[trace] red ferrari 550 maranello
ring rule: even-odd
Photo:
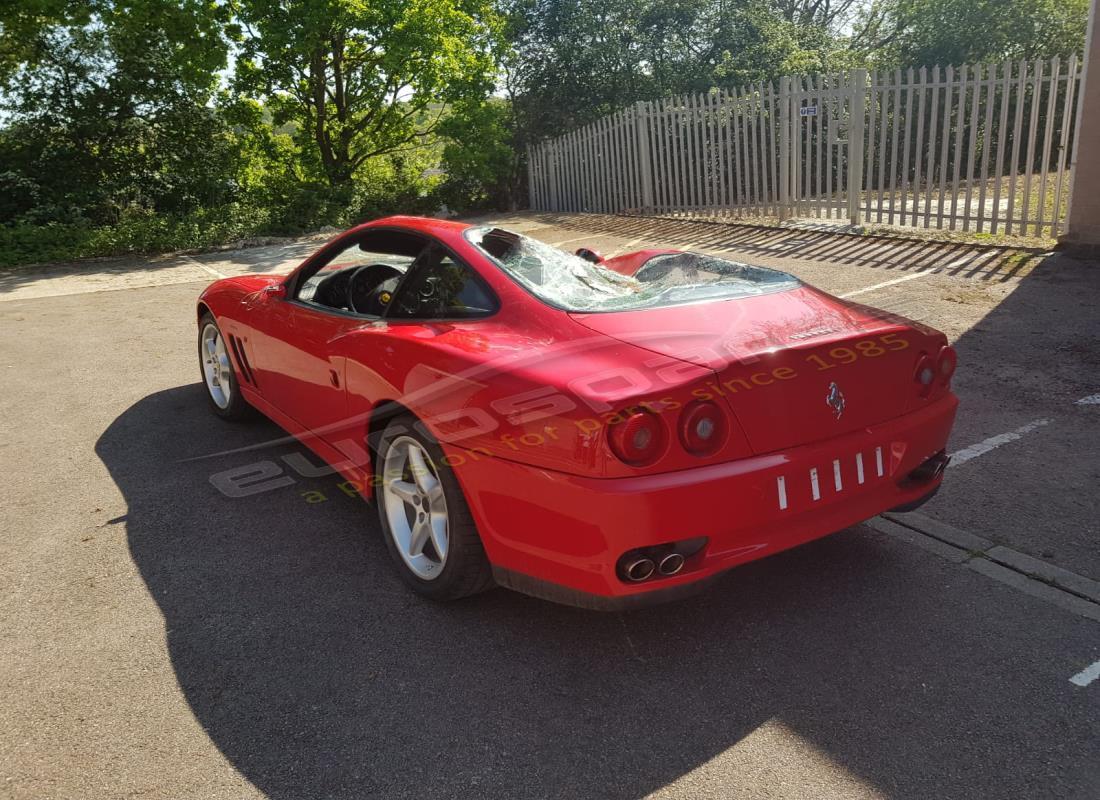
[[[233,420],[255,407],[310,447],[377,507],[386,544],[405,582],[427,597],[449,601],[498,584],[556,601],[597,608],[620,608],[681,595],[734,566],[837,531],[887,510],[916,507],[938,489],[947,460],[945,448],[958,403],[949,386],[957,358],[941,332],[833,297],[781,272],[693,252],[646,250],[604,260],[588,249],[571,254],[498,227],[394,216],[354,228],[330,241],[288,276],[248,275],[218,280],[203,292],[197,306],[199,360],[213,413]]]

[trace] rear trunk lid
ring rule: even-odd
[[[942,335],[911,322],[867,307],[843,301],[805,285],[787,291],[720,301],[623,312],[571,314],[576,321],[590,329],[659,354],[710,368],[715,378],[694,391],[698,398],[728,403],[755,453],[766,453],[838,436],[902,415],[916,406],[919,398],[913,378],[919,354],[932,351],[944,341]]]

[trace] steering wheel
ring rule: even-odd
[[[352,271],[347,287],[347,303],[350,310],[356,313],[374,316],[381,316],[392,299],[393,293],[403,273],[391,265],[378,263],[359,267]]]
[[[314,292],[312,299],[317,304],[340,310],[347,309],[348,295],[350,285],[351,273],[347,270],[340,270],[326,277],[319,282]]]

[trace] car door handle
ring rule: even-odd
[[[330,381],[334,387],[339,388],[340,384],[340,379],[338,374],[336,370],[330,368]]]

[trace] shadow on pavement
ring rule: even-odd
[[[902,272],[935,269],[943,274],[1004,281],[1025,273],[1042,259],[1044,251],[1033,248],[885,237],[872,235],[849,235],[833,231],[800,227],[765,227],[742,223],[694,221],[689,219],[544,213],[523,214],[523,219],[566,230],[592,231],[640,241],[633,247],[658,246],[687,247],[694,249],[730,248],[750,259],[754,256],[799,259],[825,263],[852,264]]]
[[[976,459],[949,468],[942,492],[922,511],[937,518],[1100,581],[1100,491],[1100,405],[1078,405],[1077,400],[1100,391],[1100,324],[1097,320],[1096,298],[1100,296],[1100,265],[1056,255],[1046,258],[1012,288],[1011,292],[954,343],[960,357],[954,388],[962,400],[952,443],[956,450],[1014,431],[1031,422],[1047,421],[1018,440],[1005,441]],[[955,291],[955,302],[965,302],[965,288]]]
[[[1095,719],[1083,708],[1067,713],[1060,685],[1018,655],[1054,648],[1077,621],[928,555],[860,528],[737,570],[705,596],[624,616],[583,612],[499,590],[449,606],[427,603],[405,590],[388,559],[370,508],[338,492],[335,477],[302,478],[276,491],[231,500],[212,488],[210,473],[300,452],[293,444],[208,460],[183,459],[266,442],[281,434],[268,422],[233,427],[208,414],[199,384],[151,394],[121,414],[102,435],[95,448],[128,502],[127,535],[131,556],[164,616],[168,651],[180,688],[211,740],[241,773],[270,797],[639,797],[682,779],[688,797],[721,786],[716,796],[760,796],[767,786],[739,785],[748,774],[829,795],[837,775],[889,796],[953,797],[1062,795],[1076,785],[1096,739]],[[790,733],[791,747],[770,760],[753,733],[777,723]],[[302,499],[305,491],[320,491],[328,500],[311,505]],[[689,774],[711,761],[703,779]]]

